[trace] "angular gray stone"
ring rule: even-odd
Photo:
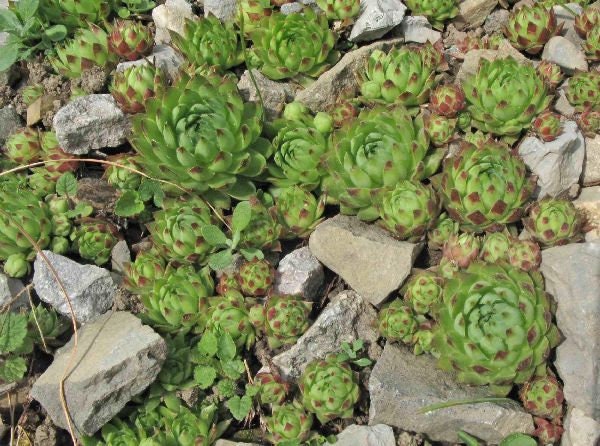
[[[563,132],[553,141],[545,142],[535,137],[528,137],[523,140],[518,149],[519,153],[531,171],[538,177],[535,198],[541,198],[548,196],[555,197],[569,190],[573,185],[578,184],[582,172],[585,155],[585,140],[576,123],[571,120],[563,123]]]
[[[558,98],[554,105],[554,110],[563,116],[568,117],[566,118],[571,118],[575,115],[576,111],[574,107],[570,104],[566,97],[565,93],[564,88],[560,87],[558,91]]]
[[[486,34],[502,33],[504,27],[508,21],[510,14],[509,10],[503,9],[497,9],[487,16],[483,27]]]
[[[0,273],[0,310],[4,310],[4,307],[10,304],[10,309],[14,311],[23,308],[29,307],[29,300],[27,292],[24,290],[24,286],[21,280],[9,277],[2,273]]]
[[[585,415],[600,422],[600,292],[600,242],[589,242],[550,248],[542,251],[542,261],[540,269],[545,279],[546,290],[553,295],[557,303],[556,319],[558,327],[565,339],[557,348],[555,364],[564,385],[564,395],[568,404],[582,410]]]
[[[434,43],[441,39],[441,32],[433,30],[426,17],[420,16],[405,16],[400,26],[400,31],[406,42],[424,43],[428,41]]]
[[[323,267],[316,257],[312,255],[311,250],[307,247],[303,247],[295,250],[285,256],[280,262],[278,266],[272,291],[276,294],[285,294],[300,295],[304,300],[311,301],[318,300],[324,284],[324,271]]]
[[[267,120],[273,120],[279,117],[283,110],[286,103],[292,102],[299,87],[294,84],[283,82],[278,82],[270,80],[258,70],[253,70],[253,74],[261,94]],[[248,70],[246,70],[241,76],[237,86],[243,98],[247,101],[261,102]]]
[[[78,432],[87,435],[92,435],[119,412],[131,398],[146,389],[156,378],[166,357],[167,349],[165,341],[148,326],[143,326],[138,318],[128,312],[114,312],[105,315],[93,322],[85,325],[79,331],[78,346],[73,360],[70,358],[74,344],[73,338],[63,347],[56,352],[53,363],[35,383],[31,391],[31,397],[40,402],[57,426],[67,429],[67,423],[61,404],[59,391],[61,379],[70,363],[72,367],[64,384],[65,397],[74,426]]]
[[[233,19],[237,12],[238,7],[237,0],[204,0],[204,11],[205,15],[210,13],[218,18],[223,21],[227,21]]]
[[[169,30],[182,34],[184,26],[185,19],[192,19],[194,16],[191,5],[187,0],[166,0],[166,2],[156,7],[152,11],[152,17],[156,27],[155,38],[155,42],[157,45],[170,43],[171,39]]]
[[[165,71],[171,80],[174,80],[178,75],[180,66],[183,62],[183,58],[174,49],[167,45],[156,45],[153,49],[152,53],[143,59],[132,61],[128,61],[119,63],[116,68],[116,72],[120,72],[130,67],[136,65],[146,65],[151,63]]]
[[[459,4],[459,16],[453,21],[458,29],[473,28],[482,25],[488,16],[498,3],[498,0],[465,0]]]
[[[377,316],[375,309],[356,293],[352,291],[343,291],[332,299],[309,329],[300,337],[294,346],[273,358],[273,363],[278,366],[281,374],[289,378],[296,378],[300,376],[308,363],[316,359],[322,359],[331,353],[338,352],[343,342],[351,343],[355,340],[360,339],[364,340],[367,347],[376,346],[378,335],[376,328]]]
[[[579,47],[583,41],[576,32],[574,27],[575,15],[561,5],[555,5],[553,8],[557,21],[558,26],[563,25],[563,30],[561,33],[564,37]],[[583,9],[581,5],[574,3],[568,3],[566,6],[577,15],[582,14]]]
[[[396,442],[393,430],[390,426],[380,424],[372,426],[368,426],[352,424],[346,428],[339,434],[337,436],[337,440],[334,444],[337,446],[395,446]],[[329,446],[331,443],[327,443]]]
[[[394,291],[402,285],[410,273],[414,261],[421,249],[422,245],[399,241],[393,237],[389,232],[377,226],[367,224],[354,217],[339,215],[320,224],[311,235],[309,241],[309,247],[314,256],[326,266],[339,275],[353,289],[373,305],[378,306]]]
[[[342,58],[336,65],[322,75],[305,89],[298,92],[295,99],[303,103],[314,112],[327,110],[336,104],[340,98],[356,97],[359,91],[359,84],[356,75],[356,73],[363,69],[368,58],[373,51],[377,49],[386,51],[403,42],[403,39],[394,39],[378,41],[347,53]]]
[[[255,443],[249,443],[232,441],[224,439],[218,439],[214,445],[215,446],[261,446]]]
[[[8,137],[24,124],[21,118],[17,113],[13,106],[8,106],[0,109],[0,146],[4,145]]]
[[[87,322],[103,314],[111,308],[117,288],[108,270],[92,265],[82,265],[68,258],[49,251],[42,251],[56,272],[65,288],[71,302],[75,319],[81,323]],[[38,252],[34,265],[34,273],[33,282],[35,290],[40,299],[54,307],[59,313],[70,317],[70,310],[64,294],[58,285],[52,272]]]
[[[117,273],[124,274],[125,270],[125,265],[131,262],[131,254],[126,241],[121,239],[113,248],[111,252],[111,265],[112,271]]]
[[[534,429],[532,417],[524,411],[517,402],[497,404],[492,403],[470,404],[463,404],[422,414],[421,409],[432,404],[476,398],[486,398],[492,395],[486,387],[462,386],[455,382],[451,373],[436,369],[436,359],[427,354],[416,356],[405,346],[394,345],[387,343],[370,376],[368,388],[370,395],[369,424],[374,425],[382,423],[405,430],[423,433],[430,439],[435,441],[458,442],[457,431],[462,430],[490,444],[497,444],[508,434],[516,432],[531,434]]]
[[[583,171],[583,185],[586,186],[600,184],[600,135],[597,135],[593,138],[585,138],[586,150],[586,158]]]
[[[564,37],[560,36],[554,36],[545,45],[541,58],[558,65],[568,74],[572,74],[576,70],[580,70],[587,71],[588,65],[585,55],[581,49],[573,43]]]
[[[564,432],[561,441],[561,446],[598,446],[600,443],[600,423],[586,416],[582,411],[577,408],[569,408],[563,425],[564,427]]]
[[[124,143],[130,130],[130,123],[128,117],[120,110],[111,94],[94,94],[78,98],[58,110],[53,120],[53,125],[58,141],[65,152],[80,155],[85,154],[92,150],[110,147],[116,147]]]
[[[305,6],[299,3],[293,2],[291,3],[286,3],[282,5],[281,4],[281,9],[280,9],[282,14],[287,15],[294,13],[296,13],[302,11],[304,7]]]
[[[579,210],[584,214],[587,221],[587,225],[590,229],[585,235],[585,241],[591,241],[600,240],[600,186],[594,186],[590,187],[583,187],[577,199],[572,202],[576,207]]]
[[[357,18],[349,36],[349,40],[355,42],[374,40],[380,38],[393,28],[401,23],[407,9],[405,5],[399,0],[361,0],[361,12]]]

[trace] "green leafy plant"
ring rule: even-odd
[[[22,379],[27,370],[27,362],[21,355],[30,353],[33,347],[33,342],[28,336],[28,319],[26,315],[8,311],[0,314],[0,356],[0,379],[8,383]]]
[[[116,11],[120,18],[127,18],[134,14],[140,14],[148,12],[156,6],[156,2],[149,0],[120,0],[121,6],[117,7]]]

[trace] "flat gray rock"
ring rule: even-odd
[[[378,306],[393,292],[401,286],[410,273],[414,261],[423,245],[396,240],[388,231],[375,225],[362,222],[358,218],[340,215],[320,223],[309,238],[309,247],[314,256],[326,266],[339,275],[354,290],[373,305]]]
[[[587,416],[600,422],[600,242],[587,242],[550,248],[542,251],[542,261],[540,269],[544,276],[547,291],[554,296],[557,303],[556,319],[558,327],[565,339],[557,348],[555,364],[564,385],[564,396],[569,405],[577,407]]]
[[[117,288],[108,270],[92,265],[82,265],[68,258],[48,251],[43,252],[61,280],[69,297],[75,318],[79,323],[85,323],[101,315],[111,308]],[[51,270],[38,252],[34,265],[34,273],[33,282],[35,290],[40,299],[54,307],[61,314],[70,317],[71,313],[68,303]]]
[[[120,110],[111,94],[94,94],[77,98],[60,109],[53,118],[53,125],[58,141],[65,152],[79,155],[86,154],[92,150],[112,147],[116,147],[126,142],[126,138],[130,131],[130,123],[128,117]]]
[[[355,22],[348,39],[353,42],[370,41],[380,38],[396,26],[400,24],[405,15],[407,8],[400,0],[361,0],[361,11]]]
[[[580,409],[574,408],[570,408],[567,412],[564,422],[564,432],[561,441],[561,446],[597,446],[600,442],[600,423],[586,416]]]
[[[498,0],[465,0],[459,3],[459,16],[454,21],[457,29],[474,28],[483,24],[488,16],[494,9],[498,3]]]
[[[321,291],[324,284],[324,268],[308,247],[304,247],[295,250],[285,256],[280,262],[278,266],[273,287],[273,292],[277,294],[288,294],[301,296],[304,300],[311,301],[319,300]]]
[[[183,58],[174,49],[167,45],[162,44],[155,46],[151,54],[142,59],[134,61],[127,61],[119,63],[116,68],[117,73],[123,71],[132,66],[153,64],[157,67],[165,71],[171,80],[174,80],[178,75],[180,66],[183,62]]]
[[[592,138],[585,138],[586,154],[586,158],[583,171],[583,186],[597,185],[600,184],[600,134]]]
[[[127,312],[107,313],[95,321],[85,325],[79,331],[78,345],[73,361],[74,366],[70,371],[64,385],[66,400],[74,426],[79,433],[91,436],[119,412],[131,398],[146,389],[156,378],[166,357],[167,349],[165,341],[148,326],[143,326],[138,318]],[[61,404],[59,391],[61,378],[69,365],[74,342],[73,337],[67,344],[56,352],[53,363],[38,379],[31,390],[31,397],[39,401],[56,425],[66,430],[67,424]]]
[[[223,21],[228,21],[233,19],[238,11],[238,7],[237,0],[204,0],[204,12],[206,15],[211,14]]]
[[[554,36],[545,44],[541,59],[557,64],[568,74],[572,74],[574,71],[579,70],[588,71],[588,64],[585,55],[578,45],[576,45],[565,37],[559,36]]]
[[[0,311],[9,306],[11,310],[16,311],[22,308],[28,308],[30,304],[29,303],[28,293],[24,290],[24,286],[21,280],[9,277],[2,273],[0,273]]]
[[[8,106],[0,109],[0,146],[4,145],[8,137],[12,134],[18,129],[24,125],[23,121],[16,111],[13,106]]]
[[[334,444],[337,446],[395,446],[396,442],[393,430],[391,427],[383,424],[379,424],[374,426],[368,426],[352,424],[346,428],[339,434],[337,436],[337,440]],[[331,445],[331,443],[327,443],[327,445]]]
[[[435,441],[458,442],[457,431],[462,430],[490,444],[498,444],[506,435],[516,432],[531,434],[534,429],[532,417],[516,402],[501,404],[488,403],[474,404],[462,404],[421,414],[421,409],[432,404],[469,399],[490,397],[492,393],[485,387],[472,387],[461,385],[454,381],[452,373],[436,369],[436,359],[428,354],[416,356],[406,347],[387,343],[382,354],[372,371],[369,382],[370,404],[369,425],[386,424],[407,431],[423,433],[430,439]]]
[[[156,45],[167,44],[171,42],[170,30],[179,34],[183,33],[184,24],[186,19],[192,19],[194,16],[191,4],[186,0],[168,0],[152,10],[152,18],[156,26],[155,41]]]

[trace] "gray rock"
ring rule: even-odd
[[[600,183],[600,135],[597,135],[593,138],[585,138],[586,152],[586,158],[583,171],[583,184],[584,186],[597,184]]]
[[[396,444],[394,433],[392,427],[382,424],[368,426],[352,424],[346,428],[339,434],[337,436],[337,440],[334,444],[337,446],[355,446],[359,445],[364,446],[395,446]],[[331,443],[327,443],[329,446]]]
[[[455,83],[462,83],[467,77],[476,73],[482,58],[492,61],[501,58],[512,57],[518,61],[525,63],[530,63],[530,61],[510,44],[505,38],[500,45],[499,50],[472,50],[466,53],[462,64],[457,74]]]
[[[554,105],[554,110],[563,116],[568,117],[566,118],[571,118],[575,115],[576,111],[574,107],[570,104],[566,97],[565,92],[563,87],[558,90],[558,98]]]
[[[534,429],[532,417],[524,411],[517,402],[498,404],[491,403],[471,404],[463,404],[422,414],[421,409],[432,404],[476,398],[486,398],[492,396],[488,388],[473,386],[462,386],[455,382],[451,373],[436,369],[436,359],[427,354],[416,356],[406,347],[387,343],[382,354],[372,371],[368,384],[370,396],[369,425],[382,423],[405,430],[423,433],[435,441],[458,442],[457,431],[462,430],[484,441],[494,444],[499,443],[503,437],[513,432],[532,433]]]
[[[158,45],[153,48],[152,53],[143,59],[132,61],[128,61],[119,63],[116,68],[116,71],[120,72],[134,65],[144,65],[152,63],[157,67],[163,69],[167,74],[171,80],[175,79],[179,73],[179,69],[184,60],[174,49],[167,45]]]
[[[545,45],[541,58],[558,65],[568,74],[572,74],[576,70],[580,70],[587,71],[588,67],[585,55],[581,49],[573,43],[564,37],[560,36],[554,36]]]
[[[59,446],[58,438],[58,432],[56,426],[51,422],[49,418],[46,418],[43,423],[38,426],[35,431],[34,444],[36,446]]]
[[[299,377],[308,363],[316,359],[321,359],[332,353],[340,351],[341,343],[346,342],[351,343],[355,340],[360,339],[364,340],[367,347],[376,345],[378,334],[376,330],[377,313],[371,305],[366,302],[356,293],[352,291],[343,291],[332,299],[309,329],[298,339],[297,343],[288,350],[274,357],[273,361],[283,376],[291,378]]]
[[[600,240],[600,186],[595,186],[591,187],[586,187],[582,188],[579,196],[573,203],[585,216],[590,230],[585,235],[585,240],[588,241]]]
[[[252,73],[254,77],[262,96],[267,120],[273,120],[279,117],[283,110],[286,103],[292,102],[299,87],[294,84],[283,82],[277,82],[269,79],[258,70],[254,69]],[[242,75],[237,85],[243,98],[247,101],[261,102],[248,70],[246,70]]]
[[[99,316],[109,310],[112,306],[113,298],[117,288],[109,272],[105,269],[92,265],[81,265],[74,261],[50,251],[42,251],[56,272],[65,288],[70,300],[75,318],[79,323],[85,323]],[[35,290],[40,299],[54,307],[58,312],[66,316],[70,316],[70,309],[63,293],[50,269],[38,252],[34,265],[34,273],[33,282]]]
[[[21,308],[26,308],[30,306],[28,295],[24,288],[22,281],[18,279],[10,278],[4,274],[0,273],[0,310],[3,310],[5,306],[10,305],[10,310],[18,310]]]
[[[304,247],[295,250],[285,256],[280,262],[278,266],[273,288],[273,292],[277,294],[289,294],[302,296],[304,300],[311,301],[318,300],[324,284],[324,270],[322,265],[312,253],[308,247]]]
[[[569,11],[561,5],[555,5],[553,8],[559,27],[563,23],[563,28],[562,35],[578,47],[580,46],[583,41],[576,32],[574,26],[575,16]],[[566,6],[578,15],[584,10],[581,5],[574,3],[568,3]]]
[[[131,254],[126,241],[121,239],[113,248],[111,254],[111,263],[112,271],[117,273],[124,274],[125,270],[125,265],[131,262]]]
[[[8,137],[18,129],[23,126],[23,122],[21,118],[17,113],[13,106],[8,106],[0,109],[0,146],[4,145]]]
[[[403,20],[400,26],[400,30],[406,42],[424,43],[428,41],[434,43],[441,39],[441,32],[433,30],[426,17],[420,16],[406,16]]]
[[[459,16],[454,20],[455,25],[458,29],[475,28],[483,24],[486,19],[496,6],[499,0],[465,0],[459,4]]]
[[[376,306],[380,305],[391,293],[399,288],[410,273],[414,261],[421,249],[421,245],[396,240],[388,231],[377,226],[367,224],[354,217],[339,215],[320,224],[311,235],[309,241],[310,250],[317,259],[330,269],[342,277],[348,284],[352,288],[369,302]]]
[[[233,19],[236,15],[238,6],[237,4],[237,0],[204,0],[204,11],[205,15],[211,14],[223,21],[227,21]]]
[[[288,3],[281,5],[281,13],[287,15],[294,13],[300,12],[303,10],[304,6],[303,4],[294,2],[292,3]]]
[[[218,439],[220,440],[217,440],[214,446],[261,446],[255,443],[249,443],[232,441],[223,439]]]
[[[567,191],[574,185],[578,183],[582,172],[585,155],[585,140],[574,121],[566,121],[563,126],[563,133],[552,142],[545,142],[535,137],[528,137],[523,140],[518,149],[519,153],[532,172],[538,177],[535,198],[548,196],[555,197]]]
[[[349,36],[349,40],[355,42],[376,40],[380,38],[393,28],[401,23],[407,9],[405,5],[399,0],[361,0],[361,12],[357,18]]]
[[[564,384],[564,396],[569,405],[579,408],[587,416],[600,422],[600,292],[600,243],[592,242],[553,247],[542,251],[542,263],[540,269],[544,276],[547,291],[552,294],[557,302],[556,318],[558,327],[565,339],[557,348],[555,365]]]
[[[569,408],[564,423],[564,432],[561,441],[561,446],[597,446],[600,442],[600,423],[586,416],[582,411],[577,408]]]
[[[505,9],[497,9],[487,16],[483,27],[486,34],[502,33],[504,27],[507,23],[510,15],[509,11]]]
[[[315,113],[319,111],[328,110],[341,98],[356,97],[359,91],[359,84],[355,74],[363,69],[368,58],[373,51],[377,49],[384,51],[388,50],[394,46],[403,42],[403,39],[391,39],[389,40],[378,41],[347,53],[342,58],[336,65],[322,75],[306,89],[300,90],[296,96],[296,100],[303,103]]]
[[[169,31],[173,31],[182,34],[184,26],[185,19],[190,19],[194,17],[191,5],[187,0],[166,0],[166,2],[156,7],[152,11],[152,17],[156,27],[155,38],[155,42],[157,45],[170,43],[171,39]]]
[[[39,401],[56,425],[66,429],[67,423],[62,409],[59,389],[62,378],[68,366],[72,367],[64,384],[64,392],[74,426],[78,432],[87,435],[92,435],[119,412],[131,398],[146,389],[156,378],[166,357],[167,349],[165,341],[148,326],[143,326],[138,318],[128,312],[115,312],[106,314],[94,322],[84,325],[79,331],[78,345],[72,361],[71,356],[74,344],[73,338],[63,347],[56,352],[53,363],[35,383],[31,391],[31,397]]]
[[[86,154],[91,150],[109,147],[116,147],[124,143],[130,130],[130,123],[128,118],[120,109],[111,94],[94,94],[77,98],[58,110],[53,120],[53,125],[58,141],[65,152],[78,155]]]

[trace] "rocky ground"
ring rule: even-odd
[[[531,444],[501,442],[515,432],[535,436],[541,445],[592,446],[600,444],[600,121],[586,126],[586,113],[600,111],[600,80],[593,84],[585,105],[574,102],[568,85],[580,72],[599,74],[598,51],[591,57],[574,25],[585,9],[580,3],[550,6],[557,22],[535,55],[516,48],[502,33],[516,11],[535,1],[462,0],[454,17],[435,27],[399,0],[362,0],[359,14],[351,19],[330,21],[341,57],[316,76],[278,79],[259,65],[250,72],[243,60],[230,66],[242,100],[263,106],[266,120],[257,131],[277,146],[278,121],[289,103],[304,104],[303,117],[342,113],[342,122],[323,133],[337,144],[341,133],[369,117],[364,111],[390,101],[365,99],[364,75],[372,55],[411,45],[438,58],[426,96],[438,85],[467,85],[485,63],[510,57],[528,68],[551,62],[557,71],[547,80],[548,107],[561,126],[551,139],[533,123],[534,115],[514,133],[482,128],[497,116],[460,127],[456,113],[447,137],[432,150],[441,155],[431,173],[412,179],[435,193],[435,209],[412,236],[403,237],[400,223],[393,228],[360,214],[372,204],[351,206],[356,197],[331,199],[336,188],[321,177],[309,196],[327,203],[306,227],[287,238],[273,213],[279,202],[271,176],[248,175],[260,190],[273,192],[277,203],[260,215],[259,228],[241,238],[246,250],[261,251],[275,270],[264,290],[231,307],[243,313],[248,325],[215,329],[215,350],[223,331],[236,333],[232,356],[225,361],[220,340],[217,356],[207,353],[208,336],[188,320],[216,313],[217,303],[188,312],[180,302],[197,292],[194,302],[216,295],[242,275],[244,248],[233,248],[234,261],[225,268],[207,268],[209,249],[199,251],[209,237],[194,225],[156,229],[169,205],[186,216],[195,198],[161,203],[161,196],[188,194],[190,169],[172,169],[160,178],[164,159],[157,155],[155,169],[142,162],[128,165],[175,185],[143,194],[138,174],[135,192],[123,186],[133,174],[130,167],[116,180],[100,166],[150,156],[138,141],[148,128],[116,101],[111,79],[135,66],[156,66],[173,89],[188,60],[172,36],[184,33],[185,20],[212,15],[225,23],[237,23],[237,0],[167,0],[137,17],[154,34],[150,53],[138,59],[88,68],[75,78],[65,75],[40,54],[0,72],[0,145],[10,154],[10,137],[26,128],[55,133],[61,162],[69,159],[74,185],[64,185],[72,177],[52,176],[48,204],[57,196],[69,203],[68,249],[53,249],[58,244],[24,242],[31,255],[16,266],[4,256],[6,274],[0,274],[0,305],[4,312],[0,334],[0,367],[16,356],[25,359],[22,378],[12,380],[0,369],[0,444],[53,446],[73,444],[72,435],[85,445],[215,444],[222,446],[279,443],[271,424],[279,404],[264,404],[263,390],[249,391],[266,374],[286,388],[288,406],[307,392],[301,384],[315,363],[341,353],[358,391],[353,410],[314,422],[310,438],[295,411],[297,438],[290,443],[386,446],[464,443],[468,433],[476,444]],[[473,372],[460,364],[440,370],[440,338],[421,345],[415,334],[457,328],[459,321],[441,322],[443,309],[416,315],[407,305],[412,332],[395,338],[384,329],[385,314],[405,296],[410,279],[426,270],[437,277],[447,295],[480,265],[508,264],[508,248],[486,264],[485,243],[490,233],[504,228],[510,244],[533,247],[507,267],[518,277],[515,293],[540,295],[532,322],[514,352],[541,336],[550,344],[523,359],[512,375],[530,367],[532,373],[521,381],[511,376],[500,400],[497,387],[505,381],[466,382]],[[433,176],[444,176],[463,156],[465,140],[480,148],[500,143],[510,158],[525,164],[532,188],[520,204],[509,190],[502,198],[503,206],[516,206],[515,219],[489,205],[489,215],[504,214],[499,228],[452,214],[453,198]],[[276,296],[298,296],[304,320],[282,340],[253,319],[253,308],[268,316]],[[557,416],[544,416],[523,405],[522,390],[533,378],[532,361],[538,361],[535,373],[552,377],[562,392]],[[49,312],[47,340],[34,338],[28,351],[8,348],[15,329],[6,314],[27,315],[23,333],[39,324],[30,308],[40,305]],[[554,198],[578,211],[568,223],[551,221],[551,229],[569,234],[552,240],[534,224],[536,204]],[[329,176],[339,183],[355,181],[355,191],[386,176],[384,165],[364,168],[366,178],[355,172]],[[211,221],[234,239],[233,204],[218,211],[205,207]],[[98,220],[115,229],[107,250],[88,241],[96,256],[87,257],[81,247],[86,234],[108,233]],[[319,9],[314,0],[277,2],[276,14],[297,14]],[[415,102],[407,119],[413,125],[424,114],[429,139],[433,99]],[[498,331],[492,314],[491,328],[481,321],[481,344],[494,351]],[[3,171],[49,158],[13,158]],[[442,207],[452,216],[451,229],[440,229]],[[181,274],[167,291],[153,285],[176,274]],[[169,144],[167,124],[160,131],[165,139],[151,147],[157,152]],[[278,232],[264,243],[256,242],[271,223]],[[2,197],[3,212],[16,215],[21,210]],[[530,310],[520,301],[517,329]],[[0,251],[7,252],[10,238],[4,231],[0,237]],[[331,164],[304,167],[325,170],[324,177],[337,168]],[[243,132],[255,131],[246,108]],[[279,308],[283,315],[276,328],[297,316]],[[37,166],[28,166],[22,176],[35,177]],[[384,128],[383,120],[373,122],[372,135]],[[166,440],[165,429],[177,431],[177,440]],[[552,325],[558,327],[556,345],[549,338]],[[30,184],[16,193],[33,194],[37,189]],[[170,105],[166,101],[154,110],[157,117]],[[532,111],[524,105],[514,123]],[[399,141],[409,131],[398,123]],[[500,337],[503,342],[513,334],[510,326]],[[180,90],[179,101],[196,91]],[[501,97],[492,113],[502,114]],[[409,135],[407,145],[425,136]],[[88,216],[94,216],[94,226],[85,226]],[[232,90],[222,90],[221,96],[234,97]],[[505,280],[494,275],[491,287]],[[422,410],[438,403],[446,406],[426,411]],[[207,374],[218,374],[206,386]],[[48,206],[40,198],[33,207]],[[196,412],[209,406],[214,413]],[[271,154],[264,163],[275,165]]]

